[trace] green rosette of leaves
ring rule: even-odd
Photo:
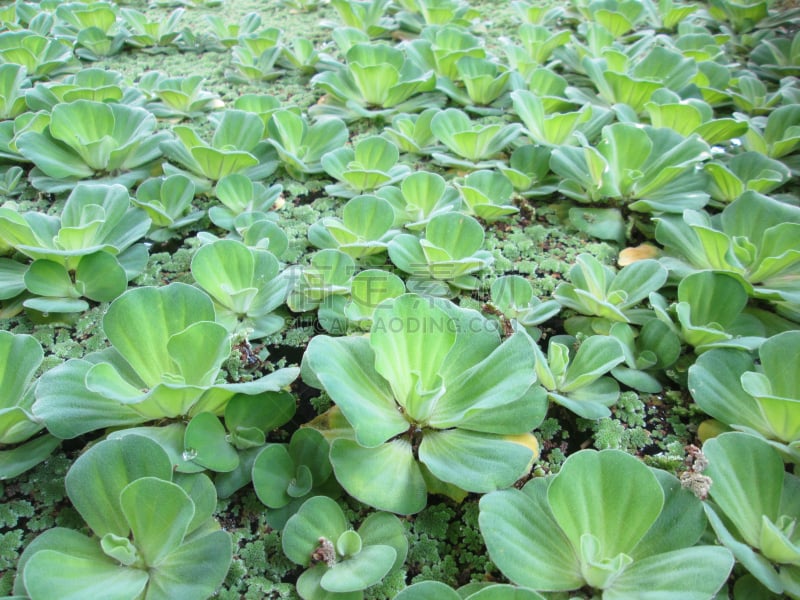
[[[25,66],[29,79],[36,80],[44,79],[79,70],[81,63],[74,57],[70,47],[59,40],[47,37],[42,33],[26,29],[16,31],[6,31],[0,34],[0,60],[4,63],[13,63]]]
[[[543,600],[544,596],[528,588],[522,588],[506,584],[474,583],[468,584],[456,590],[441,582],[429,580],[416,583],[406,588],[394,597],[394,600]]]
[[[460,211],[462,201],[456,189],[448,185],[441,175],[427,171],[416,171],[403,179],[399,186],[386,186],[377,191],[376,195],[389,201],[395,213],[394,225],[401,225],[406,229],[412,231],[422,230],[432,218],[440,214]]]
[[[686,210],[682,217],[666,216],[659,218],[655,234],[657,241],[665,247],[667,255],[662,261],[676,276],[684,277],[695,270],[707,270],[724,271],[741,281],[749,296],[800,305],[800,286],[797,281],[800,270],[800,250],[796,244],[800,233],[800,208],[749,190],[726,206],[720,215],[713,219],[702,211]]]
[[[399,162],[399,149],[390,141],[377,136],[369,136],[360,140],[351,148],[342,147],[327,153],[321,157],[321,164],[326,173],[340,183],[326,186],[325,192],[333,196],[350,197],[372,191],[384,186],[396,183],[411,173],[410,167]]]
[[[72,189],[79,181],[89,178],[97,178],[106,183],[119,183],[129,188],[147,177],[151,166],[161,155],[160,143],[168,137],[164,132],[156,133],[156,117],[147,110],[122,104],[97,102],[88,100],[76,100],[54,106],[48,126],[42,131],[27,131],[17,136],[16,145],[20,153],[36,165],[30,177],[32,185],[43,191],[53,193]]]
[[[628,323],[635,322],[636,308],[650,294],[659,290],[666,283],[668,275],[667,269],[653,259],[640,260],[624,267],[618,273],[589,254],[580,254],[568,273],[570,281],[559,284],[552,297],[561,305],[587,317],[593,330],[607,332],[614,322]],[[581,317],[572,317],[572,322],[585,320]],[[566,330],[570,330],[569,321]]]
[[[200,75],[194,75],[186,77],[170,77],[158,71],[150,71],[143,74],[138,83],[138,87],[147,97],[147,107],[156,117],[173,119],[196,118],[210,111],[221,108],[225,105],[217,95],[202,88],[206,80]]]
[[[434,161],[446,167],[468,170],[472,170],[495,167],[502,162],[498,157],[524,130],[519,123],[506,124],[502,122],[483,123],[471,120],[465,112],[455,108],[448,108],[435,115],[431,122],[431,133],[448,149],[450,153],[432,152]]]
[[[649,468],[636,458],[619,450],[584,450],[570,456],[555,477],[533,479],[520,490],[512,489],[489,493],[480,500],[479,524],[492,560],[513,583],[539,591],[548,592],[578,590],[587,586],[605,600],[639,600],[646,597],[703,600],[713,597],[727,579],[734,563],[733,557],[727,549],[715,546],[696,546],[707,526],[701,502],[667,472]]]
[[[447,296],[462,289],[469,290],[478,288],[479,279],[473,274],[493,264],[493,257],[489,251],[481,250],[485,236],[484,228],[474,218],[455,212],[448,212],[432,217],[426,226],[424,239],[411,234],[401,234],[394,237],[388,246],[389,257],[397,267],[411,276],[407,282],[408,287],[430,295]]]
[[[272,174],[278,166],[277,152],[265,139],[266,125],[259,115],[239,109],[229,109],[209,117],[215,127],[210,141],[205,141],[192,126],[177,126],[172,129],[173,135],[160,145],[167,158],[178,164],[180,168],[164,164],[165,173],[169,175],[183,170],[194,178],[199,190],[206,191],[215,182],[230,174],[241,173],[255,180],[261,180]]]
[[[191,417],[205,411],[222,416],[229,401],[238,394],[250,395],[256,402],[266,393],[276,392],[293,382],[299,371],[295,368],[280,369],[266,376],[244,383],[219,382],[223,363],[231,353],[231,339],[227,329],[215,320],[214,306],[210,297],[200,289],[181,283],[174,283],[161,287],[143,287],[130,290],[110,305],[103,319],[103,328],[112,348],[68,361],[49,371],[40,379],[33,411],[58,438],[72,438],[87,432],[111,426],[129,426],[163,418]]]
[[[94,534],[90,538],[75,530],[59,527],[46,531],[28,545],[20,558],[13,594],[35,600],[53,598],[54,589],[60,599],[69,600],[96,597],[110,600],[196,598],[209,598],[223,581],[232,557],[230,535],[220,529],[213,517],[217,499],[213,484],[205,475],[173,475],[171,463],[167,455],[154,441],[133,434],[122,439],[101,441],[81,455],[70,468],[65,480],[68,497]]]
[[[0,298],[13,298],[24,291],[36,297],[24,299],[24,307],[45,313],[76,313],[88,309],[89,305],[83,298],[103,302],[111,301],[124,292],[129,281],[142,272],[147,262],[147,247],[138,241],[148,232],[152,221],[143,210],[133,207],[128,191],[122,185],[78,184],[68,198],[59,217],[32,211],[21,214],[9,207],[0,207],[0,244],[14,249],[32,260],[27,266],[12,259],[3,259],[0,263],[0,279],[4,283]]]
[[[800,378],[796,369],[789,367],[800,361],[800,331],[786,331],[765,340],[758,350],[759,365],[756,365],[750,353],[728,348],[711,350],[701,355],[689,371],[688,386],[697,405],[707,414],[727,426],[748,432],[765,440],[794,461],[800,463]]]
[[[189,178],[183,175],[178,174],[148,179],[139,186],[132,202],[135,206],[145,211],[152,221],[152,226],[146,237],[157,242],[163,242],[179,235],[179,230],[197,222],[205,215],[205,211],[191,211],[191,203],[194,198],[195,190],[195,185]]]
[[[282,109],[274,112],[267,123],[268,142],[275,148],[287,173],[294,179],[305,180],[310,175],[320,174],[324,172],[321,161],[323,155],[344,146],[348,140],[348,132],[346,124],[340,119],[333,117],[322,119],[314,123],[309,123],[307,118],[290,110]]]
[[[45,426],[33,416],[31,409],[34,399],[32,379],[43,359],[43,351],[36,339],[26,334],[15,334],[5,331],[0,331],[0,401],[0,480],[13,478],[46,459],[59,443],[58,439],[50,435],[34,436]]]
[[[331,248],[340,250],[355,260],[369,261],[377,258],[378,263],[383,262],[379,256],[386,253],[389,241],[399,232],[392,228],[395,220],[395,212],[389,201],[374,195],[359,195],[348,200],[342,211],[342,218],[326,217],[311,225],[308,231],[309,241],[318,248]]]
[[[407,58],[402,50],[382,44],[372,43],[355,43],[346,52],[346,64],[335,70],[322,72],[312,78],[312,84],[328,94],[329,102],[314,107],[314,115],[331,115],[350,121],[362,118],[385,118],[395,113],[408,112],[418,112],[424,109],[441,105],[441,101],[424,92],[433,92],[435,85],[434,72],[422,68]]]
[[[37,83],[26,95],[25,100],[30,110],[39,111],[51,112],[56,105],[81,99],[102,102],[118,102],[129,105],[138,103],[142,96],[141,92],[133,87],[126,87],[123,76],[120,72],[96,68],[86,68],[74,74],[55,80]]]
[[[178,8],[174,10],[164,19],[149,20],[146,15],[132,8],[121,8],[120,15],[130,33],[125,40],[126,44],[138,48],[148,48],[152,49],[178,45],[183,29],[179,28],[180,22],[185,12],[185,8]]]
[[[535,367],[539,382],[547,391],[547,395],[550,400],[565,407],[584,419],[597,419],[611,416],[610,407],[618,400],[620,392],[618,382],[606,375],[625,360],[625,349],[615,337],[601,335],[593,335],[578,345],[576,338],[569,336],[555,336],[549,339],[546,356],[538,345],[534,345]]]
[[[680,52],[661,46],[654,46],[647,52],[633,58],[627,54],[614,49],[608,48],[601,51],[602,58],[583,57],[580,65],[597,90],[597,94],[593,99],[591,94],[579,91],[574,99],[599,101],[634,116],[644,113],[647,102],[660,90],[665,88],[675,91],[681,90],[691,82],[698,70],[696,61],[692,58],[683,56]],[[609,33],[601,25],[601,35]],[[640,9],[641,5],[637,2],[630,3]]]
[[[407,51],[412,60],[423,68],[433,70],[439,79],[446,78],[454,81],[458,79],[457,62],[464,57],[486,58],[486,50],[479,39],[461,27],[445,22],[436,24],[441,26],[423,28],[419,38],[408,43]],[[424,10],[419,2],[422,12],[439,12],[441,7],[434,8],[431,2]]]
[[[800,479],[786,471],[780,455],[764,441],[754,436],[739,432],[729,432],[706,442],[702,449],[709,463],[703,474],[711,478],[710,499],[704,506],[709,520],[720,542],[732,552],[737,560],[751,575],[740,578],[736,587],[750,590],[749,597],[769,597],[770,593],[795,598],[800,597],[800,541],[796,527],[800,514],[797,500],[800,493]]]
[[[386,14],[389,0],[331,0],[331,5],[345,25],[362,31],[371,37],[379,37],[384,36],[397,27],[393,19]]]
[[[25,99],[26,94],[30,86],[25,67],[18,64],[3,64],[0,68],[0,119],[5,120],[17,117],[28,109]]]
[[[201,247],[192,259],[191,271],[197,282],[214,300],[217,321],[223,325],[232,333],[245,335],[250,339],[260,339],[283,328],[284,318],[273,312],[285,302],[291,282],[282,273],[277,259],[270,251],[253,249],[238,241],[225,239],[214,241]]]
[[[495,323],[475,312],[444,301],[406,294],[381,303],[375,310],[370,335],[336,338],[318,335],[310,343],[303,360],[302,371],[306,383],[325,390],[337,405],[315,425],[332,440],[330,457],[337,480],[352,497],[377,508],[403,514],[415,513],[425,508],[428,491],[463,499],[465,491],[485,492],[509,486],[525,473],[539,452],[530,431],[542,421],[546,408],[546,395],[536,383],[531,339],[521,330],[502,342]]]
[[[296,514],[289,519],[282,534],[282,544],[284,552],[289,559],[307,568],[297,580],[297,593],[304,600],[362,600],[364,596],[363,590],[380,582],[390,572],[403,564],[408,550],[408,543],[403,525],[396,516],[383,512],[373,513],[365,519],[357,530],[352,529],[339,505],[333,499],[323,496],[317,496],[306,501]]]
[[[686,209],[699,209],[707,204],[709,197],[705,190],[705,175],[694,167],[710,157],[709,146],[696,134],[685,137],[670,129],[645,126],[636,123],[622,122],[602,127],[602,140],[593,146],[581,138],[582,147],[561,145],[553,150],[550,161],[550,169],[563,179],[558,189],[561,193],[582,203],[609,203],[625,205],[633,211],[679,213]]]
[[[267,508],[267,523],[275,529],[282,529],[289,518],[295,514],[307,500],[315,496],[327,496],[336,499],[341,493],[341,489],[333,475],[333,471],[329,458],[329,443],[318,430],[308,427],[303,427],[295,432],[288,444],[269,444],[260,449],[252,462],[251,468],[253,485],[256,495]]]
[[[356,264],[350,256],[336,249],[323,249],[313,254],[309,265],[303,266],[297,265],[286,269],[285,273],[292,287],[286,299],[287,306],[294,312],[302,312],[317,310],[320,323],[328,332],[346,331],[346,320],[343,309],[347,303]]]

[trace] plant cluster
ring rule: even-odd
[[[0,9],[0,418],[0,480],[13,487],[63,442],[72,461],[62,481],[78,527],[30,525],[39,536],[19,536],[14,581],[0,581],[16,597],[171,598],[240,597],[231,581],[252,567],[248,593],[310,600],[607,598],[800,597],[797,466],[800,457],[800,336],[800,203],[793,177],[800,172],[800,12],[767,0],[714,0],[704,6],[666,0],[515,0],[501,7],[476,0],[283,0],[245,14],[230,1],[153,0],[123,7],[112,1],[18,1]],[[255,511],[259,539],[226,530]],[[659,414],[673,427],[684,416],[682,444],[664,430],[648,430]],[[580,250],[568,253],[548,226],[572,232]],[[303,36],[288,35],[275,12],[303,25]],[[436,568],[419,564],[449,551],[463,555]],[[206,72],[172,70],[187,63],[215,64]],[[462,528],[443,522],[457,514],[473,522]]]

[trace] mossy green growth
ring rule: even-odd
[[[484,278],[493,279],[505,273],[518,273],[530,279],[537,297],[542,298],[550,296],[556,287],[566,276],[576,257],[584,251],[596,256],[601,262],[609,262],[616,253],[616,249],[607,243],[590,241],[584,238],[567,233],[562,223],[552,223],[546,220],[546,216],[540,216],[536,222],[530,222],[524,216],[521,225],[513,224],[492,228],[487,231],[485,246],[492,254],[495,260],[491,275]]]
[[[27,544],[40,532],[55,526],[78,528],[83,526],[83,521],[66,500],[64,477],[71,463],[71,459],[62,452],[57,452],[28,472],[6,483],[2,492],[0,509],[0,595],[10,594],[16,572],[16,565],[19,555]]]
[[[252,491],[248,490],[245,494],[223,499],[218,502],[216,515],[221,519],[221,523],[232,535],[234,548],[233,559],[228,573],[219,594],[221,600],[275,598],[298,599],[293,584],[284,583],[294,577],[299,570],[283,555],[279,533],[269,528],[263,506]]]
[[[478,527],[478,506],[476,501],[469,499],[462,504],[446,503],[432,504],[415,516],[410,525],[410,537],[409,554],[406,563],[409,584],[429,580],[440,581],[456,587],[472,582],[484,581],[488,578],[494,579],[501,576],[490,560]]]

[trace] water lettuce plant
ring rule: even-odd
[[[59,37],[74,43],[75,53],[79,58],[90,61],[96,61],[117,53],[123,48],[127,33],[118,18],[119,9],[116,4],[105,2],[69,2],[60,4],[55,11],[56,19],[52,33]]]
[[[125,291],[128,281],[143,271],[147,261],[147,248],[138,241],[149,231],[151,221],[145,212],[132,206],[128,192],[122,185],[82,184],[77,185],[67,199],[60,218],[33,211],[21,214],[10,208],[0,208],[0,241],[33,260],[23,273],[10,262],[3,262],[2,269],[5,277],[22,285],[18,293],[25,289],[36,297],[24,301],[26,307],[43,312],[63,313],[80,312],[89,308],[85,298],[97,301],[111,301]]]
[[[398,4],[404,9],[397,14],[397,19],[403,28],[414,32],[425,31],[428,25],[436,25],[441,26],[450,25],[467,28],[480,16],[480,12],[471,6],[464,0],[399,0]]]
[[[385,254],[389,242],[398,232],[392,229],[395,219],[395,213],[391,204],[383,198],[373,195],[360,195],[349,199],[342,209],[342,218],[327,217],[311,225],[308,231],[309,241],[318,248],[335,248],[347,254],[356,260],[363,259],[368,260],[376,255]]]
[[[266,218],[280,198],[283,191],[283,185],[277,184],[268,187],[241,173],[231,173],[220,178],[213,190],[213,194],[222,205],[211,206],[208,211],[209,217],[214,224],[223,229],[231,231],[238,228],[234,226],[237,218],[242,217],[251,222],[258,216]],[[281,252],[274,252],[279,256]]]
[[[234,240],[218,240],[201,246],[192,258],[191,271],[198,285],[211,296],[215,304],[216,322],[222,324],[232,333],[250,339],[260,339],[283,328],[284,319],[274,311],[285,302],[290,282],[281,272],[277,258],[268,251],[248,248],[244,243]]]
[[[502,109],[493,105],[501,103],[503,96],[508,89],[511,71],[488,59],[465,56],[456,61],[457,78],[455,82],[445,78],[439,78],[437,82],[437,89],[443,92],[452,100],[471,112],[484,115],[493,114],[502,114]]]
[[[570,591],[588,586],[605,599],[639,599],[644,590],[655,596],[701,599],[713,597],[726,581],[735,561],[728,549],[707,545],[696,546],[707,526],[701,503],[669,473],[649,468],[636,458],[618,450],[583,450],[568,457],[555,477],[533,479],[522,488],[489,493],[480,500],[480,527],[493,561],[512,582],[539,591]],[[546,544],[548,552],[539,551]]]
[[[735,349],[714,349],[702,354],[690,368],[688,386],[696,403],[705,413],[727,426],[761,437],[796,462],[800,460],[800,387],[792,370],[785,367],[800,353],[800,331],[787,331],[768,338],[758,349],[758,364],[749,352]]]
[[[674,307],[676,319],[680,325],[682,339],[694,348],[695,352],[699,354],[714,347],[732,347],[748,349],[755,349],[762,343],[766,330],[764,325],[757,316],[745,310],[748,300],[747,290],[739,280],[730,274],[722,271],[699,271],[690,274],[683,278],[678,286],[677,302]]]
[[[126,28],[125,43],[138,48],[162,48],[178,44],[183,30],[179,25],[185,12],[185,8],[176,8],[164,19],[149,20],[146,15],[132,8],[121,8],[120,16]]]
[[[506,38],[502,39],[504,52],[510,65],[517,71],[524,80],[528,81],[532,73],[542,65],[546,64],[555,50],[567,44],[572,38],[572,33],[568,30],[558,30],[554,31],[549,27],[539,23],[525,23],[520,26],[518,33],[521,45],[514,44]]]
[[[342,332],[346,330],[346,319],[343,312],[355,270],[355,262],[349,255],[337,249],[323,249],[313,254],[308,265],[291,267],[287,269],[286,275],[291,282],[291,289],[286,301],[287,306],[294,312],[305,312],[319,309],[318,317],[325,330]]]
[[[796,33],[793,37],[771,36],[761,39],[751,54],[751,61],[755,63],[757,71],[773,78],[778,79],[787,76],[798,76],[797,62],[797,58],[800,53],[800,38]]]
[[[534,144],[522,144],[512,151],[507,163],[497,165],[498,170],[510,180],[516,192],[522,197],[539,196],[546,196],[556,191],[558,184],[558,178],[551,174],[549,164],[551,149],[545,146]]]
[[[622,110],[631,111],[634,115],[644,113],[646,104],[655,92],[664,88],[678,92],[691,82],[697,71],[696,62],[676,51],[662,46],[653,46],[642,56],[633,56],[611,49],[603,50],[603,58],[584,57],[580,64],[596,88],[598,97],[609,106],[623,105]],[[640,4],[637,2],[630,2],[627,4]],[[574,99],[580,99],[577,94]]]
[[[20,194],[26,188],[26,182],[23,178],[24,172],[21,167],[14,165],[8,166],[0,167],[0,194],[8,198],[11,198]]]
[[[291,69],[295,69],[305,76],[310,76],[316,72],[316,68],[321,60],[321,55],[316,49],[313,42],[307,38],[297,37],[292,40],[291,45],[283,45],[281,55],[277,61],[279,65]]]
[[[535,368],[538,381],[547,391],[547,398],[586,419],[596,419],[607,417],[611,414],[609,407],[616,403],[620,393],[619,384],[606,374],[625,360],[624,350],[616,338],[610,336],[594,335],[580,343],[575,352],[576,340],[567,336],[550,338],[546,356],[538,346],[534,345]]]
[[[210,142],[206,142],[193,127],[185,126],[177,126],[172,128],[173,137],[162,142],[161,147],[166,157],[175,162],[197,179],[199,184],[207,189],[211,184],[230,174],[242,173],[257,181],[266,178],[275,171],[278,165],[277,155],[273,147],[265,139],[265,124],[257,114],[235,109],[228,109],[208,118],[214,123],[214,131]],[[169,164],[164,164],[165,174],[172,174],[181,170]]]
[[[142,103],[143,93],[137,89],[126,85],[123,75],[119,72],[97,68],[87,68],[54,81],[38,82],[25,94],[25,100],[30,110],[52,112],[53,108],[60,103],[78,100],[87,100],[99,102],[115,102],[136,106]]]
[[[0,331],[0,353],[2,368],[0,372],[0,389],[4,390],[0,396],[0,480],[11,479],[33,467],[47,458],[60,442],[57,438],[47,434],[36,436],[45,426],[32,415],[31,408],[34,398],[32,380],[44,357],[43,351],[40,345],[32,336],[24,334],[14,334],[7,331]]]
[[[658,128],[667,127],[687,137],[694,133],[700,136],[709,145],[719,144],[745,135],[749,128],[747,121],[739,118],[730,117],[714,118],[713,109],[707,102],[697,99],[690,99],[682,100],[678,94],[662,88],[658,90],[651,96],[651,100],[645,104],[645,109],[653,126]]]
[[[58,192],[68,190],[84,179],[95,178],[107,183],[119,183],[129,188],[147,177],[153,164],[161,155],[160,144],[168,135],[164,132],[156,132],[156,118],[145,109],[116,103],[104,103],[86,100],[77,100],[58,104],[53,108],[48,125],[43,131],[26,131],[17,136],[16,145],[20,153],[37,166],[30,178],[33,185],[46,192]]]
[[[681,356],[682,348],[682,338],[672,325],[655,318],[650,318],[639,329],[624,323],[614,323],[608,333],[620,343],[625,357],[624,361],[611,370],[612,376],[625,385],[639,392],[650,393],[658,393],[662,391],[665,372],[676,364]]]
[[[138,87],[149,98],[146,108],[159,118],[186,118],[191,119],[199,117],[209,111],[222,108],[224,104],[217,95],[203,89],[205,78],[199,75],[184,77],[170,77],[158,71],[151,71],[142,75],[138,83]]]
[[[283,53],[283,46],[280,38],[282,33],[280,29],[274,27],[270,27],[251,34],[239,37],[238,42],[233,48],[233,57],[231,63],[237,71],[228,73],[227,78],[235,81],[241,79],[245,81],[269,81],[277,78],[282,74],[281,70],[274,68]]]
[[[78,359],[72,359],[47,372],[39,381],[33,414],[44,421],[50,432],[60,438],[72,438],[87,432],[111,426],[131,426],[159,419],[192,416],[201,412],[223,414],[227,403],[239,393],[255,399],[266,392],[279,391],[297,376],[297,368],[280,369],[263,377],[242,383],[226,383],[218,380],[223,363],[231,353],[231,336],[224,326],[216,322],[213,301],[201,290],[183,283],[173,283],[162,287],[142,287],[129,290],[110,305],[103,319],[103,329],[112,347]],[[197,353],[198,346],[204,349],[202,354]]]
[[[637,261],[615,272],[611,267],[604,265],[595,257],[585,253],[579,255],[569,272],[569,282],[559,283],[552,297],[562,305],[582,315],[590,317],[590,328],[597,332],[607,333],[613,322],[631,323],[635,318],[637,312],[636,307],[653,292],[657,292],[667,281],[668,274],[667,269],[654,259]],[[573,318],[574,323],[580,323],[585,319]]]
[[[82,30],[94,27],[105,33],[110,33],[117,28],[117,19],[118,7],[110,2],[98,1],[85,3],[81,2],[69,3],[63,3],[56,8],[55,13],[57,20],[55,33],[74,38]]]
[[[27,110],[27,106],[25,96],[26,90],[23,88],[31,85],[26,77],[26,70],[22,65],[14,64],[4,64],[0,66],[0,119],[5,120],[14,118]]]
[[[502,342],[495,325],[475,311],[459,308],[447,301],[430,299],[412,293],[382,302],[376,309],[369,337],[314,337],[303,358],[302,373],[307,384],[324,389],[336,405],[323,433],[332,438],[330,457],[337,480],[350,495],[378,509],[405,514],[417,513],[425,507],[429,491],[459,498],[467,491],[482,492],[509,486],[526,472],[538,452],[531,430],[544,418],[545,395],[536,384],[530,338],[521,330]]]
[[[361,118],[385,118],[395,113],[416,112],[440,104],[423,93],[432,91],[436,83],[433,72],[421,68],[407,58],[402,50],[387,45],[375,43],[356,43],[345,53],[346,63],[339,69],[321,72],[312,78],[311,83],[328,94],[328,102],[315,106],[312,111],[315,116],[329,114],[349,121]]]
[[[632,1],[624,1],[609,3],[592,0],[577,0],[573,4],[578,13],[585,18],[587,23],[594,23],[603,27],[615,38],[620,37],[632,30],[640,20],[645,16],[643,3]]]
[[[462,201],[456,188],[447,184],[444,178],[439,174],[427,171],[417,171],[403,178],[398,186],[386,186],[376,191],[376,195],[388,201],[392,206],[395,212],[395,225],[402,225],[406,230],[417,231],[423,229],[433,217],[450,212],[459,211],[462,205]]]
[[[525,133],[534,143],[547,146],[576,145],[580,139],[574,133],[580,130],[581,125],[590,119],[592,115],[591,105],[585,105],[580,110],[567,112],[563,111],[552,113],[547,112],[545,100],[535,93],[525,90],[515,90],[511,94],[514,110],[525,126]]]
[[[34,31],[22,29],[18,31],[5,31],[0,34],[0,62],[7,63],[15,63],[25,67],[27,76],[34,81],[76,71],[80,68],[80,64],[74,57],[70,48],[58,40]]]
[[[456,180],[454,185],[459,191],[467,208],[467,214],[473,215],[487,222],[492,222],[509,216],[518,212],[518,208],[511,203],[511,197],[514,191],[512,182],[507,176],[500,172],[491,170],[479,170],[471,173],[462,180]]]
[[[437,141],[430,128],[430,123],[433,117],[440,111],[436,108],[428,108],[417,114],[400,113],[392,117],[391,126],[384,128],[382,135],[397,145],[401,152],[413,154],[430,154],[436,147]]]
[[[259,499],[268,507],[267,518],[271,527],[282,529],[290,517],[298,511],[305,501],[315,496],[326,496],[337,498],[342,491],[336,482],[329,459],[329,443],[319,431],[309,427],[296,430],[288,444],[270,444],[260,449],[252,464],[252,477],[254,490]]]
[[[328,117],[309,124],[307,118],[289,110],[276,110],[271,116],[267,124],[268,140],[277,152],[283,167],[291,177],[302,180],[313,174],[320,174],[325,172],[321,162],[323,155],[343,147],[348,139],[348,130],[344,122],[338,118]]]
[[[348,320],[362,330],[369,330],[376,311],[381,302],[388,299],[398,297],[406,292],[406,287],[404,281],[396,275],[381,269],[374,268],[361,271],[354,276],[350,284],[350,296],[342,311]]]
[[[349,598],[359,600],[364,597],[363,590],[378,583],[391,571],[400,567],[404,562],[409,547],[402,524],[396,516],[383,512],[372,513],[361,524],[357,530],[351,528],[342,510],[335,501],[325,496],[317,496],[306,501],[296,514],[289,519],[283,531],[282,542],[283,551],[290,560],[307,568],[297,580],[297,594],[305,600],[317,600],[323,598]]]
[[[741,432],[729,432],[706,442],[702,449],[709,463],[704,472],[713,482],[709,493],[710,501],[703,503],[708,519],[721,543],[732,552],[736,559],[761,585],[772,593],[796,597],[800,582],[800,552],[795,531],[795,524],[799,518],[796,496],[800,480],[786,470],[778,452],[759,438]]]
[[[705,164],[704,169],[710,176],[708,189],[712,199],[718,203],[726,204],[734,201],[747,191],[753,191],[763,194],[768,194],[788,181],[791,176],[791,170],[783,163],[758,152],[748,151],[734,156],[726,161],[716,160]]]
[[[191,206],[195,193],[195,184],[187,177],[180,174],[151,178],[145,181],[137,188],[135,197],[131,201],[133,205],[143,210],[151,218],[151,228],[147,235],[149,239],[159,242],[163,242],[178,235],[178,230],[196,222],[205,216],[205,211],[191,211]]]
[[[433,71],[439,77],[455,80],[458,78],[457,62],[463,57],[486,58],[486,51],[479,39],[464,28],[453,25],[444,24],[440,27],[427,27],[422,30],[419,38],[408,43],[406,47],[407,52],[411,59],[422,68]]]
[[[371,38],[382,37],[397,27],[394,21],[387,13],[390,0],[332,0],[331,4],[342,22],[348,27],[354,28],[364,32]]]
[[[155,599],[182,597],[205,598],[211,596],[224,579],[232,557],[230,535],[221,529],[212,516],[216,503],[216,494],[210,480],[202,474],[186,476],[174,475],[169,458],[157,444],[143,437],[132,435],[120,439],[101,441],[79,457],[70,468],[65,480],[68,497],[94,534],[90,537],[72,529],[57,527],[46,531],[29,544],[21,557],[14,595],[36,599],[49,598],[56,587],[63,598],[81,598],[87,593],[97,593],[109,599],[144,597]]]
[[[213,14],[209,14],[205,15],[205,20],[211,28],[212,34],[216,39],[216,41],[224,47],[229,48],[236,44],[240,36],[245,36],[257,33],[261,29],[263,22],[261,15],[256,12],[249,12],[241,17],[238,23],[227,22],[220,16]]]
[[[431,295],[448,296],[458,289],[476,289],[480,280],[473,274],[492,265],[493,257],[489,251],[482,249],[485,236],[483,228],[474,218],[454,212],[448,212],[432,217],[426,225],[423,239],[411,234],[400,234],[393,238],[388,246],[389,255],[393,263],[401,270],[412,277],[406,282],[409,288]]]
[[[326,191],[329,195],[347,197],[372,191],[383,186],[393,184],[410,173],[410,167],[399,162],[399,150],[390,140],[377,136],[371,136],[360,139],[352,148],[342,147],[324,154],[321,159],[321,164],[326,173],[340,182],[326,187]]]
[[[251,470],[257,451],[265,447],[268,432],[284,425],[295,415],[295,399],[288,391],[262,393],[256,401],[244,394],[235,396],[226,404],[223,421],[211,412],[198,412],[183,428],[182,444],[170,447],[159,433],[159,427],[137,428],[134,433],[151,437],[166,449],[171,456],[179,456],[181,461],[174,463],[176,471],[192,473],[206,470],[216,472],[215,484],[228,495],[251,481]]]
[[[582,147],[560,146],[554,149],[550,161],[550,168],[563,179],[558,189],[561,193],[582,203],[603,202],[626,206],[633,211],[679,213],[686,209],[700,209],[708,202],[708,195],[704,192],[703,173],[696,170],[695,166],[710,157],[708,145],[695,134],[687,138],[669,129],[652,127],[623,122],[603,127],[601,140],[595,147],[584,142]]]
[[[667,256],[661,259],[674,275],[683,276],[694,270],[709,269],[726,272],[740,280],[749,294],[761,298],[798,302],[797,273],[800,257],[795,241],[800,230],[800,208],[752,191],[748,191],[724,208],[721,214],[713,218],[704,212],[689,210],[684,212],[682,217],[664,216],[658,220],[655,237],[664,246]]]
[[[497,278],[492,284],[490,290],[492,304],[496,307],[505,318],[520,324],[536,341],[541,336],[541,332],[536,326],[550,319],[560,312],[562,306],[555,300],[542,301],[536,296],[530,281],[519,275],[507,275]]]
[[[498,154],[509,146],[522,132],[522,125],[498,123],[484,124],[472,121],[467,114],[457,108],[448,108],[435,115],[431,121],[431,131],[436,137],[452,154],[433,152],[432,156],[436,162],[449,167],[456,167],[470,170],[495,166]]]
[[[429,580],[415,583],[399,592],[393,600],[532,600],[541,600],[545,597],[533,590],[505,584],[468,584],[456,590],[441,582]]]
[[[746,149],[760,152],[772,158],[783,158],[794,152],[800,144],[800,107],[795,104],[790,104],[785,106],[781,106],[770,112],[768,117],[757,117],[749,120],[750,126],[744,140]]]

